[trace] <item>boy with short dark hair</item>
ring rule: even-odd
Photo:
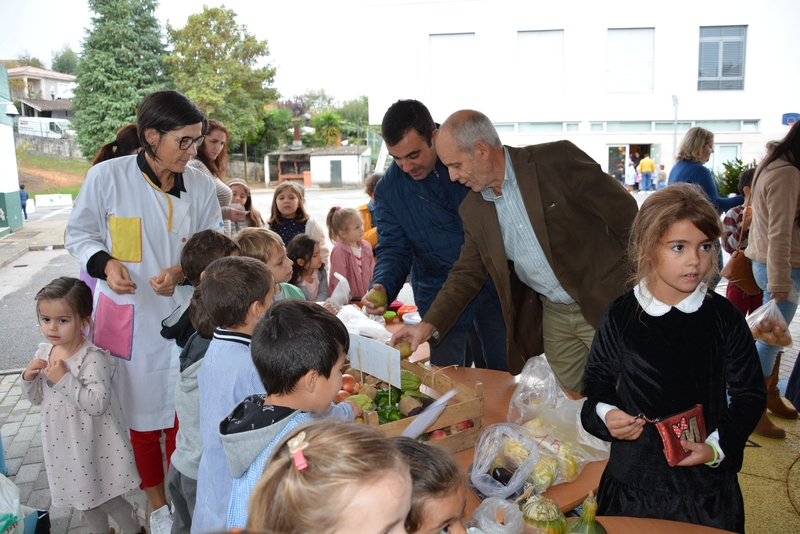
[[[167,485],[173,508],[172,534],[181,534],[190,531],[195,503],[199,463],[203,451],[199,425],[200,407],[198,384],[198,375],[204,357],[213,336],[214,325],[201,303],[201,291],[196,288],[190,299],[188,309],[184,311],[178,324],[182,323],[187,316],[190,321],[190,337],[185,341],[180,357],[180,373],[175,390],[176,413],[180,422],[176,440],[176,449],[172,455],[167,478]],[[195,287],[199,285],[204,271],[216,259],[238,254],[239,248],[235,241],[217,231],[203,230],[188,240],[181,254],[181,266],[187,281]]]
[[[219,435],[219,423],[237,403],[250,395],[266,392],[250,355],[250,342],[253,331],[260,318],[272,303],[273,279],[267,266],[255,259],[244,257],[229,257],[216,260],[206,269],[199,287],[203,307],[216,327],[198,375],[200,410],[199,425],[203,448],[198,471],[196,502],[190,532],[197,533],[225,530],[225,523],[233,480],[227,467]]]
[[[261,476],[274,447],[295,427],[328,414],[349,421],[362,412],[355,403],[345,402],[332,406],[332,402],[342,387],[342,370],[349,347],[349,335],[343,323],[335,316],[316,303],[290,299],[275,303],[259,322],[253,334],[252,351],[253,362],[268,393],[250,396],[240,403],[218,426],[231,474],[234,478],[228,517],[228,528],[244,528],[247,521],[247,505],[250,494]]]
[[[239,247],[237,243],[223,233],[214,230],[206,229],[195,234],[188,240],[181,253],[181,267],[186,281],[196,288],[199,284],[201,274],[212,261],[223,257],[239,255]],[[191,297],[189,297],[165,319],[162,322],[161,336],[167,339],[174,339],[179,347],[184,348],[189,338],[195,331],[190,321],[189,312]]]

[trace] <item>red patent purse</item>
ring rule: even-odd
[[[702,405],[698,404],[686,411],[663,418],[649,419],[643,414],[639,414],[637,417],[655,425],[661,437],[664,447],[664,453],[670,467],[673,467],[690,455],[690,451],[682,447],[680,441],[682,439],[696,443],[704,443],[707,437]]]

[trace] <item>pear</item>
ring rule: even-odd
[[[367,293],[366,298],[368,300],[377,308],[380,308],[386,306],[388,298],[384,291],[373,288]]]
[[[400,353],[401,359],[409,358],[412,354],[411,344],[405,341],[396,343],[395,347]]]

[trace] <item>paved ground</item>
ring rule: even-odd
[[[777,421],[789,434],[786,441],[770,440],[754,436],[745,454],[745,465],[740,476],[745,496],[749,532],[800,532],[800,462],[798,446],[800,442],[800,421]],[[19,487],[22,504],[39,509],[49,509],[51,516],[51,533],[56,534],[82,534],[88,532],[82,525],[79,514],[70,509],[50,507],[50,496],[42,455],[39,407],[31,405],[21,394],[19,369],[0,370],[0,419],[8,476]],[[4,269],[29,251],[63,247],[65,220],[69,210],[54,209],[49,211],[43,210],[19,232],[0,239],[0,270]],[[323,223],[328,209],[335,205],[354,206],[365,202],[366,196],[356,191],[312,191],[308,195],[310,212]],[[794,344],[787,352],[780,371],[783,384],[790,373],[800,345],[800,321],[795,321],[791,328]],[[254,195],[255,204],[267,218],[270,209],[271,191],[256,191]],[[149,516],[150,510],[143,492],[137,490],[128,494],[128,499],[139,504]],[[3,331],[5,340],[14,335],[4,323]],[[0,286],[0,296],[4,305],[9,304]],[[640,204],[645,195],[637,195]],[[724,286],[717,289],[724,295]]]

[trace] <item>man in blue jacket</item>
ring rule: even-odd
[[[400,100],[390,107],[382,120],[382,135],[394,160],[374,189],[375,217],[379,240],[375,251],[377,258],[371,287],[386,290],[389,302],[395,299],[408,276],[420,314],[424,316],[433,302],[459,256],[464,237],[461,217],[457,209],[470,190],[450,180],[447,168],[438,159],[433,142],[439,131],[427,108],[417,100]],[[506,332],[498,296],[491,278],[487,277],[484,286],[463,312],[454,326],[438,344],[431,346],[431,363],[441,366],[456,364],[464,366],[468,353],[480,362],[480,355],[489,369],[507,370],[505,342]],[[383,314],[385,307],[377,308],[364,297],[362,302],[370,313]]]

